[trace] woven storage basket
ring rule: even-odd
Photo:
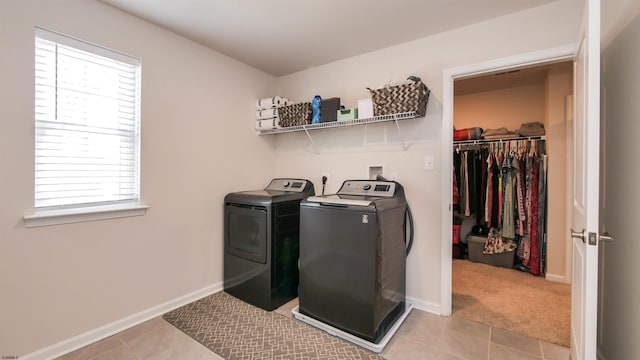
[[[288,127],[301,125],[310,124],[311,122],[312,107],[310,102],[301,103],[285,106],[278,109],[278,114],[280,121],[280,127]]]
[[[427,104],[430,92],[427,86],[419,80],[412,83],[386,87],[378,89],[369,89],[372,97],[374,112],[374,116],[388,115],[409,112],[415,112],[420,116],[425,116]]]

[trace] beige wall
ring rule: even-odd
[[[640,152],[640,142],[637,135],[640,131],[640,108],[637,100],[640,95],[640,73],[637,68],[640,55],[640,15],[636,15],[613,37],[603,52],[601,74],[601,127],[601,158],[600,231],[609,232],[614,240],[609,243],[600,242],[599,259],[598,359],[640,359],[640,343],[637,338],[640,333],[640,282],[638,278],[638,260],[640,256],[640,246],[638,240],[638,215],[640,211],[640,192],[637,185],[640,169],[637,165],[637,157]],[[639,6],[640,2],[636,0],[627,4]],[[603,22],[603,27],[609,27],[613,24]],[[605,6],[617,6],[614,2]]]
[[[357,100],[369,96],[366,87],[376,87],[388,79],[400,81],[410,75],[418,75],[432,90],[426,117],[403,121],[399,125],[408,149],[404,151],[396,128],[392,123],[312,132],[318,154],[309,149],[310,142],[303,133],[282,134],[277,137],[276,170],[278,175],[296,174],[313,180],[318,190],[322,173],[331,173],[327,192],[336,191],[343,180],[351,178],[366,178],[368,165],[384,165],[384,175],[396,174],[399,182],[403,184],[416,221],[416,236],[413,250],[408,259],[407,272],[407,295],[420,308],[435,312],[440,312],[441,266],[441,246],[442,232],[450,232],[450,228],[441,229],[442,197],[441,139],[442,113],[442,73],[444,69],[572,43],[577,37],[582,1],[561,1],[526,11],[340,61],[276,79],[277,92],[298,101],[309,101],[316,94],[323,96],[339,96],[348,107],[356,106]],[[423,171],[425,156],[433,156],[435,160],[435,171]]]
[[[543,85],[530,85],[498,90],[455,96],[454,103],[454,125],[456,129],[461,129],[478,126],[484,129],[494,129],[504,127],[512,131],[518,130],[521,124],[532,122],[544,122],[545,114],[544,108],[545,96],[545,90]]]
[[[626,27],[640,15],[640,1],[636,0],[601,0],[601,39],[602,49],[606,48]]]
[[[271,76],[93,0],[2,0],[0,4],[0,80],[0,161],[3,167],[0,190],[0,354],[21,356],[30,353],[206,287],[222,287],[222,202],[225,194],[232,191],[264,187],[274,172],[273,138],[255,136],[253,106],[255,99],[270,96],[274,80]],[[34,26],[40,26],[142,58],[142,126],[141,181],[142,201],[151,207],[145,216],[26,229],[21,217],[33,211],[34,164]]]
[[[548,159],[548,177],[547,238],[547,279],[563,282],[571,282],[571,273],[567,272],[572,261],[572,255],[566,250],[570,243],[568,220],[566,216],[567,210],[571,203],[568,196],[566,179],[572,174],[570,163],[566,155],[567,144],[572,144],[566,116],[566,97],[573,93],[573,65],[571,61],[567,63],[557,64],[549,69],[545,85],[545,113],[544,122],[547,133],[546,139]]]

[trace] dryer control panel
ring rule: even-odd
[[[387,181],[367,180],[349,180],[344,182],[337,194],[342,195],[368,196],[385,197],[393,197],[396,189],[396,183]]]
[[[300,179],[287,179],[284,178],[280,179],[273,179],[269,185],[264,189],[267,190],[279,191],[300,192],[307,191],[311,185],[308,180]]]

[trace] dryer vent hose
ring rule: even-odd
[[[412,214],[408,203],[405,212],[405,222],[404,226],[405,244],[406,250],[405,257],[409,255],[413,244],[414,236],[414,224]],[[376,180],[381,181],[390,181],[381,175],[377,175]],[[407,224],[409,229],[407,232]]]
[[[414,234],[414,226],[412,214],[409,205],[407,205],[405,215],[405,225],[404,229],[405,235],[406,253],[405,257],[408,256],[411,250],[413,244]],[[409,230],[408,239],[407,238],[407,222],[409,226]]]

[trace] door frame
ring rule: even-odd
[[[442,186],[443,192],[442,197],[441,230],[441,284],[440,315],[450,316],[452,312],[452,218],[453,214],[452,207],[452,176],[453,158],[452,154],[453,142],[453,121],[454,81],[458,79],[486,74],[491,72],[564,61],[573,60],[577,50],[576,44],[569,44],[561,46],[497,59],[445,69],[443,71],[443,97],[442,101],[443,121],[441,139],[442,137]]]

